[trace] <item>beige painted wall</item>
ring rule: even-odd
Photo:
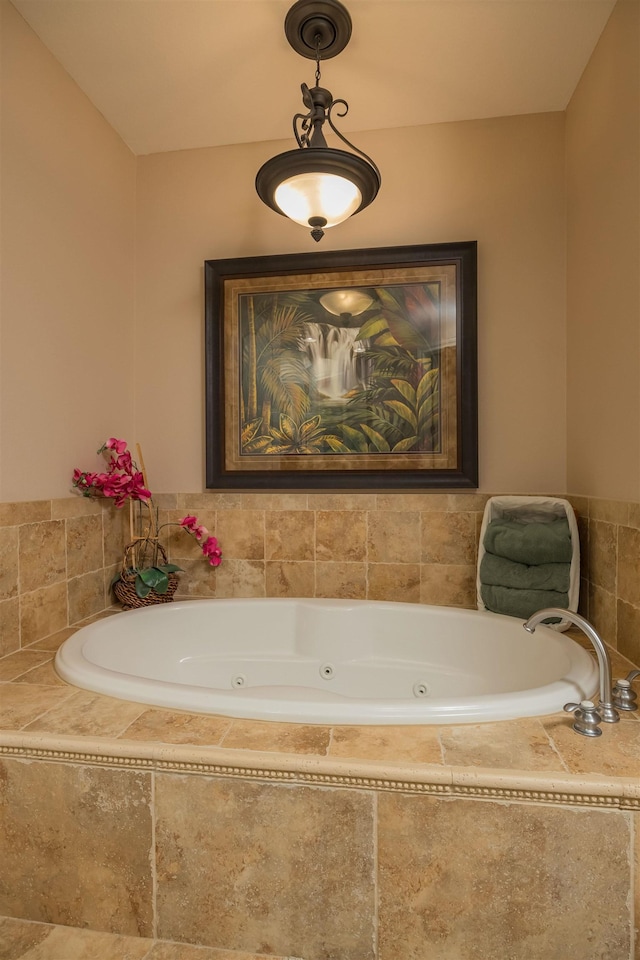
[[[567,110],[567,227],[568,249],[567,279],[568,393],[568,489],[575,493],[622,499],[640,500],[640,5],[636,0],[619,0]]]
[[[73,466],[93,468],[97,446],[111,432],[133,433],[133,328],[135,157],[6,0],[0,0],[2,39],[1,243],[2,285],[0,305],[0,500],[11,501],[66,496]]]
[[[288,140],[134,158],[6,0],[0,0],[3,29],[2,88],[2,291],[0,383],[0,499],[6,501],[65,495],[72,465],[90,466],[94,448],[111,431],[142,442],[155,489],[197,491],[203,484],[202,261],[207,258],[316,250],[304,231],[272,213],[254,196],[253,179],[261,162],[291,144]],[[357,138],[383,168],[383,188],[374,206],[324,237],[322,249],[475,239],[479,242],[480,483],[482,491],[566,490],[606,497],[640,499],[640,338],[638,274],[638,3],[620,0],[571,103],[566,120],[568,228],[568,423],[565,419],[564,115],[552,114],[371,132]],[[134,328],[134,275],[138,277],[136,332]],[[136,170],[138,235],[134,254]]]
[[[479,243],[479,353],[480,485],[484,491],[563,491],[565,487],[565,353],[564,116],[558,113],[372,132],[358,136],[358,146],[374,156],[382,171],[383,188],[371,208],[327,234],[320,247],[326,250],[477,239]],[[256,171],[267,158],[292,145],[287,141],[196,150],[147,156],[138,159],[136,424],[152,483],[160,491],[198,491],[204,486],[203,359],[203,260],[207,259],[317,250],[306,231],[273,213],[259,202],[253,186]]]

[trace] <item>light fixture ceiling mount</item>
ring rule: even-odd
[[[339,0],[298,0],[289,11],[285,20],[285,33],[292,48],[302,56],[316,61],[315,86],[310,89],[304,82],[301,87],[306,114],[296,114],[293,119],[293,129],[299,148],[278,155],[265,163],[257,173],[256,189],[259,196],[271,209],[311,229],[311,235],[318,242],[324,234],[324,229],[336,225],[368,206],[377,195],[381,181],[380,172],[372,159],[344,137],[333,122],[332,111],[335,106],[343,109],[337,113],[343,118],[348,111],[348,103],[343,99],[334,100],[331,92],[320,86],[320,61],[335,56],[345,48],[351,36],[351,17]],[[324,122],[355,153],[328,147],[323,131]]]
[[[314,60],[319,47],[320,59],[330,59],[341,53],[350,40],[352,27],[351,18],[346,8],[337,0],[299,0],[290,9],[285,19],[285,34],[289,43],[299,55]]]

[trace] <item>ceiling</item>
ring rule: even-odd
[[[283,24],[290,0],[12,0],[13,4],[135,154],[141,154],[292,137],[292,114],[302,110],[300,82],[313,86],[315,63],[296,54],[286,42]],[[338,124],[344,132],[562,110],[566,107],[616,0],[345,0],[354,24],[351,41],[339,56],[322,64],[322,85],[350,103],[349,115]]]

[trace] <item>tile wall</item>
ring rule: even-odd
[[[217,570],[204,561],[194,540],[176,526],[165,529],[172,559],[184,569],[178,595],[195,597],[290,596],[388,600],[474,607],[477,542],[487,494],[204,493],[157,496],[162,522],[173,522],[192,512],[218,537],[225,558]],[[123,546],[128,538],[128,512],[115,510],[112,504],[74,496],[58,500],[0,504],[0,655],[10,653],[104,609],[112,603],[109,585],[121,562]],[[582,549],[581,611],[592,620],[607,641],[635,662],[640,662],[640,504],[570,496],[578,518]]]
[[[629,903],[640,831],[635,808],[529,802],[505,802],[488,794],[472,799],[373,786],[359,780],[344,788],[339,777],[318,785],[252,779],[234,766],[232,776],[189,772],[189,767],[111,762],[99,755],[87,762],[69,762],[63,753],[58,760],[30,762],[7,756],[0,765],[7,815],[0,876],[0,912],[41,922],[91,928],[126,937],[160,938],[261,955],[295,954],[309,960],[389,960],[486,958],[490,960],[574,960],[605,948],[607,960],[626,960],[633,953],[633,919]],[[470,494],[212,494],[158,497],[167,523],[193,512],[219,537],[225,559],[220,569],[209,568],[185,531],[169,527],[171,556],[183,566],[186,596],[335,596],[474,606],[477,538],[486,496]],[[111,505],[72,497],[62,500],[0,505],[0,653],[4,656],[34,643],[110,606],[109,583],[120,564],[129,518]],[[640,504],[574,498],[582,540],[582,608],[609,642],[638,663]],[[68,694],[42,680],[31,685],[50,697]],[[353,748],[334,735],[332,749],[353,758]],[[68,737],[75,732],[70,718],[55,729]],[[466,730],[463,748],[477,758]]]
[[[163,498],[167,517],[174,520],[192,512],[219,538],[225,561],[214,573],[201,558],[196,543],[181,531],[173,531],[170,555],[188,571],[186,582],[188,595],[224,597],[242,596],[313,597],[389,600],[475,606],[476,537],[486,497],[473,494],[252,494],[213,493],[201,495],[178,495],[172,504],[170,498]]]
[[[222,776],[72,763],[0,759],[7,827],[2,846],[5,882],[0,875],[0,913],[36,921],[84,927],[129,937],[153,937],[255,954],[292,955],[310,960],[472,960],[580,960],[584,957],[628,960],[632,952],[632,915],[634,811],[574,805],[463,799],[395,790],[375,790],[365,778],[351,787],[281,783]]]
[[[640,503],[597,499],[576,498],[572,501],[579,519],[582,552],[581,567],[583,575],[581,609],[597,628],[606,642],[613,646],[634,663],[640,663]]]
[[[13,652],[73,623],[95,614],[110,604],[110,582],[121,561],[128,513],[114,510],[113,505],[76,496],[63,499],[0,504],[0,657]]]

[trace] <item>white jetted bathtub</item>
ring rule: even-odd
[[[303,599],[230,599],[180,602],[158,605],[102,619],[78,631],[63,644],[56,657],[56,670],[69,683],[110,696],[171,708],[243,718],[330,724],[419,724],[475,722],[544,715],[561,710],[565,702],[590,698],[598,687],[597,667],[590,655],[571,639],[543,626],[530,636],[517,619],[477,611],[402,603]]]
[[[485,612],[404,603],[299,599],[234,599],[179,602],[149,607],[100,620],[78,631],[63,644],[56,657],[56,670],[68,682],[109,696],[172,708],[238,717],[331,724],[406,724],[487,721],[548,714],[560,710],[567,700],[579,701],[593,695],[599,683],[593,658],[570,638],[541,626],[530,636],[518,620]]]

